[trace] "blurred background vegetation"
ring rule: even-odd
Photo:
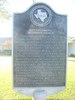
[[[1,20],[5,19],[9,19],[11,16],[11,14],[10,13],[6,7],[8,5],[8,1],[6,0],[0,0],[0,19],[3,19]]]

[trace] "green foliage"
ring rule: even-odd
[[[71,54],[70,57],[75,57],[75,54]]]
[[[5,5],[9,3],[8,2],[7,0],[0,0],[0,19],[9,19],[11,16],[9,12],[6,8]]]
[[[4,51],[0,51],[0,56],[10,56],[11,54],[11,50],[2,50]]]

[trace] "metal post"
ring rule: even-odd
[[[33,3],[37,2],[35,1],[37,0],[33,0]]]
[[[45,91],[41,90],[42,91],[35,91],[33,95],[33,100],[46,100],[46,95]]]
[[[35,91],[33,95],[33,99],[31,100],[46,100],[46,95],[45,91],[41,90],[37,90],[39,91]],[[36,2],[36,0],[33,0],[33,4],[37,3]]]

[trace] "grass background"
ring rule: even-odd
[[[12,61],[11,57],[0,57],[0,100],[32,100],[32,97],[28,97],[21,94],[15,92],[12,87]],[[74,61],[70,60],[72,61],[68,61],[67,72],[67,86],[65,90],[57,94],[50,96],[47,97],[47,100],[75,100],[75,61],[73,60]]]

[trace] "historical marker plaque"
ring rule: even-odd
[[[15,88],[32,88],[45,87],[49,88],[50,87],[59,87],[63,86],[64,88],[66,81],[66,64],[67,46],[67,17],[64,15],[59,15],[54,12],[50,7],[45,4],[41,3],[33,5],[28,11],[18,14],[14,14],[13,27],[13,84]]]

